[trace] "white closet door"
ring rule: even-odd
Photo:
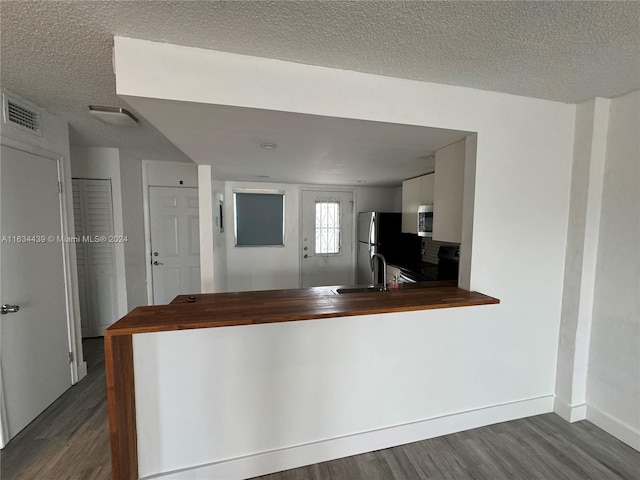
[[[88,285],[88,271],[87,250],[84,242],[76,242],[76,251],[80,312],[81,320],[82,336],[85,337],[93,336],[93,330],[91,324],[87,321],[90,318],[87,304],[89,296],[87,285]],[[84,217],[82,203],[82,197],[80,189],[80,179],[72,179],[73,203],[75,233],[76,237],[81,238],[85,237]]]
[[[106,328],[117,320],[115,257],[114,243],[108,241],[114,232],[111,180],[73,179],[74,214],[77,242],[76,249],[78,268],[80,304],[83,336],[101,336]]]

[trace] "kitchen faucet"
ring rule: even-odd
[[[382,261],[383,267],[383,277],[382,282],[383,290],[388,290],[387,283],[386,278],[387,280],[387,263],[385,258],[382,254],[376,253],[371,257],[373,275],[375,275],[375,271],[374,264],[375,258],[378,257]]]

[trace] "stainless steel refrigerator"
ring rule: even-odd
[[[356,278],[358,284],[382,283],[382,269],[378,267],[378,278],[374,278],[374,272],[372,258],[375,253],[381,253],[387,261],[393,261],[402,256],[401,213],[362,212],[358,214],[357,239],[357,273]]]

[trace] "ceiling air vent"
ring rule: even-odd
[[[35,134],[41,135],[41,118],[38,112],[11,98],[4,96],[4,116],[5,122]]]

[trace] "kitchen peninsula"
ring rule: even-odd
[[[179,296],[167,306],[138,307],[105,331],[105,354],[113,478],[129,480],[172,472],[171,478],[182,478],[178,472],[189,470],[188,478],[199,478],[197,469],[209,475],[219,462],[253,456],[261,458],[247,476],[290,467],[290,463],[279,463],[259,456],[295,445],[301,446],[403,423],[411,418],[393,413],[388,406],[408,399],[403,411],[409,415],[421,393],[406,381],[410,368],[401,365],[411,361],[412,342],[431,328],[423,317],[413,314],[418,311],[500,303],[498,299],[457,288],[454,282],[431,282],[414,284],[383,292],[338,294],[335,287]],[[415,390],[416,399],[407,398],[406,389]],[[386,399],[379,393],[389,388],[393,393]],[[297,451],[298,463],[306,456]]]

